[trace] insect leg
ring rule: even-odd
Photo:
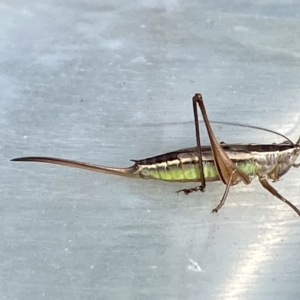
[[[186,195],[187,195],[193,192],[199,191],[203,192],[205,191],[203,187],[202,186],[202,185],[198,186],[195,186],[197,187],[183,189],[176,191],[177,194],[181,192],[182,192]]]
[[[198,104],[201,110],[203,118],[207,131],[210,141],[213,156],[216,168],[217,168],[218,174],[220,178],[224,184],[228,185],[229,181],[233,184],[235,184],[239,181],[242,180],[245,184],[249,184],[251,182],[251,178],[246,173],[242,171],[237,169],[235,164],[233,162],[228,156],[216,138],[211,127],[206,111],[203,101],[202,94],[195,94],[194,99],[193,97],[193,102]],[[235,176],[232,178],[230,177]]]
[[[230,185],[235,184],[241,180],[246,184],[250,184],[252,178],[242,171],[237,169],[235,164],[233,162],[228,156],[216,138],[210,125],[210,124],[203,101],[202,94],[196,94],[193,98],[193,105],[195,126],[197,145],[197,150],[199,158],[199,168],[201,180],[201,185],[194,188],[184,189],[177,191],[177,193],[184,192],[186,195],[194,191],[204,191],[205,183],[205,179],[203,169],[202,157],[202,153],[200,139],[200,135],[198,115],[197,107],[197,103],[201,111],[203,118],[209,137],[210,141],[215,164],[220,178],[227,187],[220,203],[212,212],[217,212],[221,208],[224,203],[228,193]]]
[[[176,191],[177,194],[183,191],[185,195],[187,195],[193,192],[199,191],[203,192],[205,191],[206,183],[203,168],[202,153],[200,137],[200,130],[199,125],[198,110],[197,105],[200,96],[202,100],[202,98],[201,94],[195,94],[195,95],[192,100],[193,102],[193,107],[194,119],[196,138],[198,159],[198,163],[200,175],[201,184],[202,185],[191,188],[183,189]]]
[[[217,213],[219,209],[223,206],[227,197],[229,190],[231,186],[232,181],[234,173],[236,172],[236,168],[232,173],[230,177],[229,181],[226,186],[226,188],[223,195],[221,200],[219,204],[212,210],[212,213]]]
[[[203,168],[202,155],[201,143],[200,138],[199,119],[198,118],[198,110],[197,105],[199,94],[195,94],[195,95],[192,100],[193,102],[193,109],[194,117],[195,129],[197,146],[198,158],[199,156],[198,162],[200,175],[201,181],[201,185],[197,187],[193,188],[192,187],[188,193],[185,189],[184,192],[186,194],[187,194],[195,190],[199,190],[203,192],[205,189],[206,184],[205,179]]]
[[[277,190],[272,187],[264,176],[259,176],[259,180],[263,187],[269,191],[272,194],[282,201],[288,205],[300,216],[300,210],[290,202],[277,192]]]
[[[296,164],[291,165],[296,168],[298,168],[300,165],[300,163]]]

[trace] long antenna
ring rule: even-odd
[[[210,121],[210,123],[227,125],[250,128],[267,132],[269,132],[284,138],[286,140],[292,145],[295,145],[289,138],[282,134],[273,130],[258,126],[245,124],[232,122],[220,121]],[[156,123],[147,123],[137,124],[135,123],[134,125],[126,124],[125,127],[130,127],[134,126],[143,127],[151,127],[172,126],[176,126],[186,124],[194,124],[194,122],[192,121],[182,121],[180,122],[170,122],[160,123],[162,122]],[[115,125],[106,125],[106,127],[112,127]],[[204,121],[200,121],[201,124]]]
[[[282,134],[278,132],[274,131],[270,129],[267,129],[262,127],[251,125],[243,124],[231,122],[221,121],[210,121],[211,123],[220,124],[236,126],[240,127],[244,127],[251,128],[268,132],[275,134],[282,137],[288,141],[293,145],[295,144],[289,139],[289,138]]]

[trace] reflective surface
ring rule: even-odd
[[[193,185],[127,179],[63,167],[32,163],[11,163],[10,158],[31,155],[55,156],[115,166],[130,166],[129,158],[137,159],[195,145],[191,99],[195,92],[202,92],[210,119],[252,124],[280,131],[296,142],[299,134],[300,90],[300,48],[299,5],[297,1],[254,1],[235,4],[230,1],[213,1],[207,4],[191,1],[168,0],[162,1],[145,0],[141,1],[30,1],[0,2],[0,72],[1,202],[0,299],[295,299],[299,299],[300,261],[300,219],[292,210],[261,188],[257,180],[248,186],[241,185],[233,187],[224,206],[217,215],[209,214],[222,197],[224,186],[220,183],[208,184],[206,193],[194,193],[188,196],[174,194],[176,190]],[[226,142],[281,142],[281,138],[262,132],[249,129],[212,125],[218,138]],[[294,169],[273,186],[295,205],[300,206],[299,170]],[[202,129],[203,142],[209,142]]]

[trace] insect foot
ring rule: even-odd
[[[205,190],[206,189],[202,186],[197,186],[197,187],[186,189],[182,189],[175,192],[178,194],[181,192],[182,192],[186,195],[190,194],[190,193],[199,191],[204,192]]]
[[[218,208],[214,208],[211,212],[212,213],[218,213]]]

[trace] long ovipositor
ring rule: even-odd
[[[187,148],[140,160],[133,160],[134,164],[128,168],[109,167],[72,160],[49,157],[35,156],[23,157],[12,159],[12,161],[37,162],[47,163],[61,165],[125,177],[162,180],[172,182],[199,182],[201,179],[198,162],[199,158],[196,147]],[[287,142],[280,144],[267,144],[263,145],[251,144],[246,145],[236,144],[228,144],[222,143],[221,145],[228,156],[234,163],[238,169],[242,171],[252,178],[259,174],[276,180],[286,173],[295,162],[300,151],[295,151],[295,146]],[[209,182],[220,180],[215,164],[211,148],[210,146],[202,146],[202,161],[205,180]]]

